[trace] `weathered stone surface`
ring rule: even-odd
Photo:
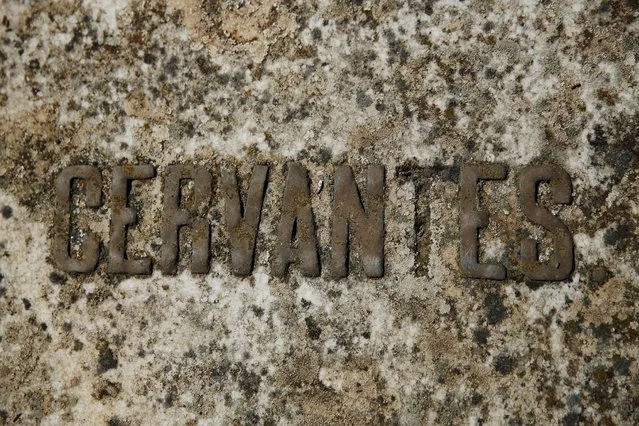
[[[0,3],[0,424],[66,423],[124,425],[177,423],[246,424],[639,424],[639,184],[639,4],[636,0],[572,1],[246,1],[19,0]],[[334,280],[329,271],[333,178],[339,166],[351,165],[359,188],[365,188],[367,167],[377,164],[385,166],[384,277],[368,278],[358,262],[346,278]],[[163,275],[160,270],[164,178],[172,164],[196,164],[212,171],[212,203],[206,217],[210,224],[211,262],[208,274],[191,274],[191,235],[180,236],[177,275]],[[554,204],[549,185],[540,186],[540,201],[564,222],[574,238],[574,270],[567,281],[549,282],[527,280],[519,257],[522,240],[539,240],[543,262],[553,250],[552,235],[526,218],[519,201],[520,176],[529,165],[560,165],[572,179],[572,204]],[[288,162],[307,169],[321,277],[306,277],[295,263],[281,278],[271,271]],[[63,167],[92,164],[102,171],[102,204],[93,208],[82,183],[74,185],[69,256],[77,256],[89,229],[101,242],[96,271],[88,274],[62,272],[51,252],[58,230],[55,181]],[[220,169],[235,170],[241,199],[245,199],[255,165],[270,166],[250,277],[233,274]],[[464,278],[460,265],[460,170],[465,163],[505,164],[507,179],[482,181],[478,195],[479,209],[491,215],[487,227],[480,230],[479,262],[504,265],[508,276],[502,281]],[[133,181],[127,204],[138,212],[137,223],[128,227],[126,253],[129,259],[151,258],[156,266],[149,277],[108,273],[113,169],[130,164],[155,166],[157,177]]]

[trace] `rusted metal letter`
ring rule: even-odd
[[[205,216],[208,208],[212,193],[212,180],[210,172],[202,166],[190,165],[169,165],[167,169],[167,174],[164,184],[163,219],[161,234],[162,242],[160,266],[163,273],[171,275],[176,273],[179,259],[179,232],[181,227],[190,226],[192,230],[192,240],[191,269],[192,273],[202,274],[209,272],[210,244],[210,225]],[[182,193],[181,182],[192,179],[194,185],[192,202],[189,211],[182,206]]]
[[[132,180],[150,179],[154,177],[155,171],[153,165],[126,165],[113,168],[111,195],[111,238],[109,244],[109,261],[108,272],[113,273],[136,274],[151,274],[152,263],[149,257],[138,259],[126,259],[126,246],[127,228],[137,222],[137,212],[135,208],[128,206],[129,185]]]
[[[101,203],[101,195],[102,179],[100,171],[97,167],[86,165],[68,166],[61,171],[56,180],[55,186],[56,190],[56,216],[55,220],[56,236],[53,242],[53,257],[60,268],[66,272],[76,272],[85,273],[93,271],[98,263],[99,255],[99,241],[92,231],[86,230],[80,250],[80,259],[72,258],[70,254],[70,244],[69,237],[70,233],[71,195],[71,188],[73,179],[81,179],[85,181],[85,202],[88,207],[99,207]]]
[[[254,167],[245,203],[243,203],[240,193],[240,188],[237,181],[236,171],[222,170],[222,184],[225,195],[226,215],[226,220],[231,246],[231,256],[232,272],[239,276],[247,276],[251,274],[254,261],[255,243],[260,221],[261,213],[265,192],[268,166],[260,165]]]
[[[521,243],[521,263],[524,274],[530,279],[537,280],[560,281],[569,277],[573,269],[574,264],[573,239],[567,226],[557,217],[553,215],[548,209],[537,204],[538,183],[542,181],[549,181],[554,203],[570,204],[572,191],[571,178],[565,170],[557,166],[544,165],[542,166],[528,166],[522,173],[520,179],[520,203],[523,211],[528,219],[550,231],[553,235],[554,251],[548,264],[540,264],[538,258],[537,242],[532,239],[524,239]]]
[[[506,270],[504,266],[499,264],[487,264],[479,263],[479,248],[478,229],[487,227],[489,222],[489,216],[487,212],[478,210],[477,187],[479,180],[502,180],[506,178],[507,172],[506,166],[502,164],[466,164],[461,166],[460,176],[460,261],[462,274],[466,277],[499,280],[504,280],[506,276]]]
[[[360,255],[364,272],[367,277],[382,277],[384,272],[384,167],[380,165],[373,165],[368,167],[367,174],[367,186],[365,208],[362,204],[357,186],[352,170],[349,166],[339,166],[336,171],[334,186],[333,207],[333,222],[331,230],[331,266],[332,274],[336,279],[348,276],[349,243],[354,245]],[[351,235],[353,240],[348,241]]]
[[[433,171],[432,167],[426,167],[417,165],[414,161],[409,161],[396,168],[396,175],[402,183],[410,181],[414,184],[415,197],[414,234],[414,239],[411,245],[415,254],[415,258],[414,271],[416,276],[428,276],[428,272],[431,242],[430,221],[431,214],[430,207],[430,196],[433,180]]]
[[[297,263],[298,267],[305,276],[314,277],[320,275],[320,267],[317,249],[317,242],[315,230],[314,216],[312,211],[307,170],[300,164],[291,162],[287,164],[287,172],[285,188],[282,202],[281,215],[278,231],[278,235],[272,268],[275,275],[281,277],[285,275],[291,263]]]

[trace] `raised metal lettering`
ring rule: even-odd
[[[274,275],[281,277],[285,275],[290,264],[295,263],[304,276],[314,277],[320,275],[320,267],[317,246],[314,217],[311,206],[310,193],[307,170],[299,163],[287,163],[287,173],[281,211],[281,216],[278,231],[278,236],[272,266]]]
[[[501,164],[466,164],[461,167],[460,174],[460,263],[462,273],[465,277],[499,280],[503,280],[506,276],[506,270],[504,266],[499,264],[485,264],[479,263],[479,250],[478,229],[487,227],[489,222],[489,216],[487,212],[478,210],[477,185],[479,180],[502,180],[506,178],[507,172],[506,166]]]
[[[164,185],[163,220],[161,233],[162,243],[160,266],[163,274],[176,274],[179,257],[179,232],[181,227],[190,226],[192,230],[191,272],[200,274],[207,273],[209,269],[210,247],[210,225],[205,216],[208,208],[212,193],[212,180],[210,172],[202,166],[190,165],[172,165],[167,167],[167,174]],[[194,185],[192,201],[190,211],[183,209],[181,181],[192,180]]]
[[[137,222],[137,212],[135,208],[128,206],[129,185],[131,180],[154,178],[155,172],[152,165],[127,165],[114,168],[112,177],[111,200],[111,210],[112,214],[111,225],[111,237],[109,245],[109,264],[108,269],[110,273],[137,274],[151,274],[152,262],[149,257],[138,259],[127,259],[126,254],[126,246],[127,228]]]
[[[80,249],[80,259],[72,258],[70,254],[70,244],[69,240],[70,230],[71,192],[72,180],[81,179],[85,181],[85,202],[88,207],[99,207],[101,203],[101,195],[102,179],[100,171],[97,167],[86,165],[68,166],[61,171],[56,180],[56,211],[55,222],[56,236],[53,242],[53,257],[60,268],[67,272],[76,272],[85,273],[93,271],[98,263],[99,255],[99,241],[93,232],[86,230]]]
[[[334,185],[333,208],[333,221],[331,231],[331,267],[332,275],[336,278],[346,277],[348,273],[349,247],[351,243],[359,253],[365,275],[369,277],[383,277],[384,268],[384,167],[380,165],[368,166],[367,175],[366,207],[361,202],[358,188],[350,166],[339,166],[336,171]]]
[[[260,165],[254,167],[245,203],[242,201],[235,171],[222,170],[222,184],[226,200],[226,220],[231,246],[231,256],[232,272],[240,277],[250,275],[253,267],[254,259],[255,243],[259,226],[266,185],[268,166]]]
[[[396,173],[401,182],[412,181],[415,193],[415,197],[414,235],[412,245],[415,255],[414,271],[416,276],[427,276],[428,272],[431,240],[430,223],[431,212],[430,211],[430,193],[433,180],[430,174],[433,170],[428,167],[419,166],[414,162],[409,162],[402,165],[396,169]]]
[[[524,239],[521,243],[521,263],[524,274],[531,280],[544,280],[558,281],[568,278],[574,267],[573,239],[567,226],[557,217],[551,214],[548,209],[537,204],[538,183],[542,181],[549,181],[554,203],[570,204],[572,187],[570,177],[566,171],[558,166],[546,165],[542,166],[530,166],[524,169],[520,177],[520,202],[523,212],[529,220],[549,230],[553,234],[554,251],[548,264],[539,263],[538,257],[537,242],[532,239]]]

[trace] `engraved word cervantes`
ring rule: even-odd
[[[158,266],[163,274],[177,274],[182,227],[189,227],[191,240],[190,267],[192,273],[204,274],[209,271],[211,259],[211,225],[206,217],[213,195],[214,182],[219,182],[225,205],[224,212],[229,241],[231,271],[238,276],[249,276],[253,270],[256,242],[268,179],[269,166],[254,165],[246,194],[242,193],[235,170],[223,169],[215,181],[207,167],[191,164],[168,165],[164,174],[161,228],[161,245]],[[361,194],[352,169],[347,165],[336,166],[333,183],[328,273],[334,280],[348,276],[351,253],[357,252],[361,270],[366,277],[375,278],[384,276],[384,251],[385,169],[383,165],[370,165],[366,170]],[[573,240],[568,227],[537,200],[540,182],[549,182],[553,203],[570,205],[572,192],[571,178],[566,171],[555,165],[531,165],[521,171],[519,181],[519,202],[526,219],[544,228],[554,244],[549,261],[540,262],[537,241],[527,238],[521,242],[519,264],[524,275],[530,280],[557,281],[569,278],[574,266]],[[288,162],[280,205],[280,218],[274,229],[276,237],[271,256],[271,274],[283,278],[292,266],[305,276],[316,277],[321,274],[320,260],[308,173],[305,167],[295,162]],[[64,168],[55,180],[56,206],[52,255],[59,267],[66,272],[91,273],[100,262],[100,241],[90,229],[83,229],[79,251],[71,251],[71,235],[75,230],[73,224],[73,181],[82,182],[84,205],[90,209],[102,206],[102,173],[98,167],[91,165],[76,165]],[[508,168],[501,163],[462,164],[459,174],[460,270],[465,277],[483,279],[504,280],[508,273],[502,264],[479,262],[479,229],[488,227],[490,214],[479,207],[478,193],[481,180],[505,180]],[[151,257],[131,258],[127,256],[128,229],[136,224],[138,212],[130,203],[130,189],[132,181],[153,179],[157,176],[154,166],[146,164],[113,167],[110,200],[111,219],[107,261],[108,273],[139,275],[150,274],[154,266]],[[191,182],[192,190],[188,204],[184,200],[184,182]]]

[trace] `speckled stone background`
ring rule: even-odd
[[[423,424],[639,424],[639,184],[639,2],[635,0],[316,1],[122,0],[3,0],[0,5],[0,423],[5,424]],[[213,228],[212,267],[209,275],[165,277],[157,271],[149,278],[110,276],[103,260],[93,275],[63,274],[50,259],[55,175],[67,164],[96,164],[104,173],[104,200],[108,201],[112,166],[131,162],[156,164],[159,178],[132,186],[141,220],[131,231],[130,255],[158,257],[163,170],[171,163],[196,162],[216,172],[220,164],[237,164],[243,181],[258,161],[272,165],[252,278],[231,277],[222,198],[216,196],[209,215]],[[294,270],[285,280],[273,279],[269,266],[280,202],[284,162],[295,159],[309,168],[322,260],[327,258],[332,177],[336,164],[350,163],[360,178],[367,163],[386,165],[386,277],[366,280],[356,268],[347,280],[305,279]],[[575,270],[570,280],[557,283],[527,283],[518,265],[520,240],[530,235],[543,241],[544,231],[525,220],[518,203],[517,178],[524,165],[548,162],[562,165],[573,178],[573,205],[552,207],[575,235]],[[483,261],[499,261],[509,267],[508,281],[465,280],[459,272],[458,167],[465,161],[505,162],[510,168],[507,181],[484,183],[480,203],[491,212],[491,224],[481,235]],[[422,167],[429,207],[429,257],[423,274],[416,273],[414,224],[419,182],[404,178],[403,171]],[[80,208],[79,228],[89,227],[107,243],[110,215],[108,202],[98,210]]]

